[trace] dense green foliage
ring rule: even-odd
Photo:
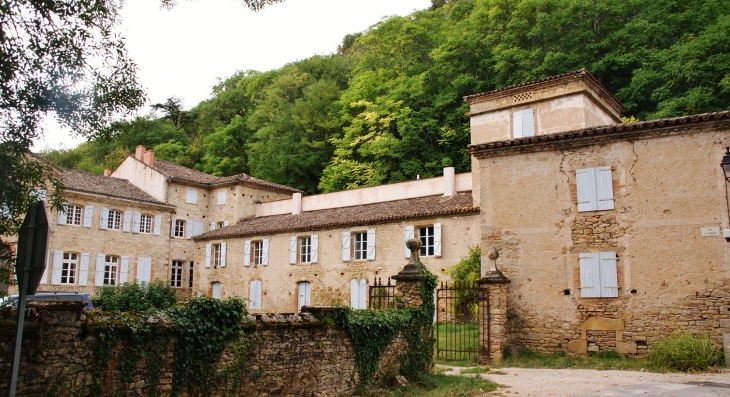
[[[651,351],[648,357],[650,361],[658,365],[664,365],[682,371],[701,371],[705,370],[710,366],[719,365],[722,358],[722,353],[718,350],[712,338],[709,334],[696,334],[685,332],[678,332],[659,341],[651,346]]]
[[[311,57],[268,72],[241,71],[214,87],[214,96],[185,112],[175,98],[154,108],[163,114],[120,123],[106,133],[102,153],[131,150],[137,143],[154,147],[159,157],[218,176],[243,172],[310,192],[339,190],[439,175],[443,166],[454,166],[459,173],[471,169],[465,148],[469,141],[469,126],[463,96],[579,69],[585,67],[627,106],[626,115],[644,119],[730,109],[730,0],[624,0],[620,1],[556,0],[454,0],[433,2],[433,7],[404,17],[391,17],[375,24],[368,31],[345,36],[335,55]],[[120,157],[100,154],[92,161],[112,167]]]
[[[135,283],[126,283],[116,286],[107,285],[102,287],[92,300],[95,307],[100,310],[104,311],[121,312],[147,312],[155,310],[165,310],[175,306],[176,302],[175,290],[167,283],[161,280],[156,280],[149,283],[145,282]]]

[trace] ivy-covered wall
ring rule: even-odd
[[[25,332],[17,396],[46,396],[149,395],[166,396],[173,395],[174,340],[165,335],[171,320],[158,316],[150,316],[145,323],[152,329],[144,345],[146,349],[159,350],[159,354],[146,357],[158,357],[155,362],[139,360],[124,372],[123,368],[131,338],[125,335],[124,321],[120,322],[96,313],[86,313],[72,303],[33,303]],[[339,308],[295,315],[248,315],[241,324],[245,335],[245,346],[234,343],[228,346],[220,357],[216,376],[220,376],[219,389],[199,393],[214,396],[250,396],[267,395],[290,396],[337,396],[351,394],[356,388],[358,378],[353,343],[344,329],[331,320]],[[5,318],[0,321],[0,390],[6,394],[9,375],[15,319]],[[406,339],[399,334],[385,348],[376,376],[386,379],[399,372],[400,356],[407,351]],[[116,328],[116,337],[110,338],[110,324]]]

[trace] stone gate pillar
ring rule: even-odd
[[[406,245],[411,252],[410,260],[403,269],[396,275],[391,277],[396,283],[396,291],[395,295],[400,302],[398,307],[417,307],[424,304],[420,294],[421,281],[424,279],[419,270],[419,266],[423,266],[419,257],[419,252],[422,245],[420,240],[416,238],[407,240]]]
[[[482,345],[480,361],[485,363],[490,362],[499,362],[503,356],[503,352],[507,345],[507,287],[510,281],[503,273],[496,268],[496,260],[499,255],[495,248],[489,252],[488,257],[493,263],[478,282],[480,287],[487,289],[487,297],[480,293],[480,299],[487,299],[486,305],[479,303],[479,319],[481,340],[484,345]]]

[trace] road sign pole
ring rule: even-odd
[[[15,397],[17,385],[17,381],[19,370],[20,355],[22,342],[24,321],[26,304],[26,298],[28,287],[28,282],[31,264],[33,243],[34,235],[33,231],[36,221],[36,206],[31,206],[30,213],[30,223],[31,233],[29,233],[29,238],[25,260],[23,266],[23,275],[19,291],[15,341],[13,352],[13,358],[11,376],[8,395],[10,397]]]

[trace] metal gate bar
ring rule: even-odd
[[[391,284],[391,280],[389,276],[387,280],[387,285],[383,285],[382,278],[376,277],[374,281],[373,285],[369,286],[369,308],[372,310],[395,309],[395,298],[396,286]]]
[[[489,290],[476,284],[454,284],[449,286],[448,282],[442,282],[436,292],[436,309],[437,313],[436,336],[436,358],[445,361],[460,361],[475,362],[484,361],[485,356],[488,360],[489,330],[488,324],[489,314]]]

